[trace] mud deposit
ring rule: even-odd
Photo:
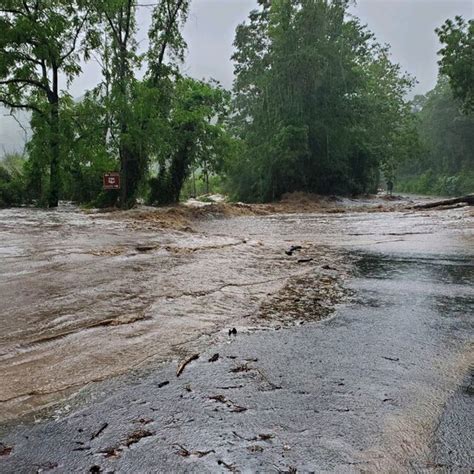
[[[11,420],[0,429],[0,472],[308,472],[397,472],[407,470],[433,470],[467,472],[473,468],[472,417],[472,315],[474,311],[474,219],[469,209],[421,212],[398,210],[386,213],[346,210],[340,213],[321,212],[203,219],[192,223],[193,233],[133,227],[117,217],[87,216],[79,212],[2,211],[0,224],[2,261],[0,288],[3,304],[0,366],[2,418]],[[42,422],[20,424],[12,418],[83,388],[78,395],[41,414]],[[196,353],[200,354],[176,376],[177,363]],[[238,335],[228,335],[229,327],[236,327]],[[292,245],[303,247],[286,255]]]

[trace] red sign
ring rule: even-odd
[[[103,179],[103,187],[105,190],[120,189],[120,173],[116,172],[110,172],[112,173],[108,173],[104,174]]]

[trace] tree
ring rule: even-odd
[[[417,107],[414,114],[421,145],[420,151],[410,159],[404,162],[399,173],[402,191],[430,194],[453,195],[467,194],[474,191],[474,115],[467,115],[462,113],[461,109],[462,101],[454,96],[450,86],[449,78],[440,76],[436,87],[423,98],[417,98]]]
[[[129,131],[132,120],[130,116],[130,106],[135,75],[134,70],[139,64],[139,58],[137,52],[137,43],[135,38],[136,28],[136,16],[137,2],[133,0],[109,0],[96,3],[97,12],[103,21],[106,34],[108,48],[103,48],[103,71],[106,88],[107,98],[106,106],[109,112],[110,135],[118,152],[120,165],[121,181],[121,206],[125,208],[133,205],[137,187],[141,172],[141,165],[133,151]]]
[[[151,180],[150,202],[154,204],[178,203],[184,182],[189,176],[193,167],[199,167],[205,174],[219,169],[221,162],[225,157],[231,145],[227,136],[224,120],[228,112],[230,100],[230,94],[217,85],[188,78],[177,78],[173,92],[169,115],[163,132],[166,137],[166,147],[161,143],[153,150],[158,167],[157,177]]]
[[[234,192],[238,198],[246,200],[273,200],[286,192],[299,191],[322,193],[358,193],[376,190],[379,166],[384,160],[395,162],[401,158],[400,144],[411,136],[405,129],[410,126],[409,107],[404,98],[412,83],[411,79],[401,74],[398,66],[390,63],[387,50],[376,43],[372,34],[359,24],[358,19],[348,16],[348,1],[302,0],[281,0],[277,2],[260,1],[260,8],[250,14],[249,23],[238,26],[235,43],[235,112],[234,130],[244,143],[244,153],[238,163],[232,165],[229,172]]]
[[[61,74],[69,82],[81,71],[79,64],[81,46],[85,45],[87,37],[85,33],[88,24],[92,17],[90,8],[86,0],[0,0],[0,102],[10,109],[22,109],[32,111],[36,114],[47,124],[49,164],[49,179],[48,206],[53,207],[58,205],[61,183],[60,168],[61,164],[60,147],[60,104],[62,97],[60,86]]]
[[[185,44],[180,33],[180,28],[186,18],[189,6],[189,0],[161,0],[155,3],[152,12],[152,22],[149,33],[150,46],[148,51],[144,56],[137,53],[136,30],[136,12],[139,5],[136,0],[110,0],[102,2],[98,2],[96,8],[104,23],[104,28],[110,49],[103,49],[103,61],[104,87],[109,128],[112,144],[118,151],[122,181],[120,203],[124,209],[134,205],[140,184],[144,177],[149,163],[148,148],[151,130],[156,131],[156,124],[167,112],[165,93],[168,86],[170,69],[166,62],[168,53],[177,60],[182,59]],[[144,59],[148,62],[147,79],[142,82],[136,80],[135,72],[141,64]]]
[[[444,47],[439,51],[441,58],[439,62],[440,68],[440,73],[446,75],[449,79],[454,96],[462,100],[465,112],[474,110],[474,20],[465,21],[462,17],[458,16],[453,20],[449,19],[439,28],[435,31]]]

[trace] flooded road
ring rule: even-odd
[[[56,393],[102,379],[56,409],[53,420],[21,425],[9,422],[0,432],[5,454],[0,457],[1,472],[73,471],[120,472],[192,471],[197,472],[282,472],[445,469],[465,472],[472,468],[472,392],[474,288],[474,233],[472,212],[465,208],[446,211],[346,212],[202,220],[193,224],[195,233],[131,229],[122,221],[74,212],[32,215],[29,211],[5,211],[0,221],[2,262],[1,274],[2,324],[0,367],[2,419],[6,420],[58,398]],[[330,281],[333,297],[342,297],[338,284],[351,291],[351,298],[326,321],[312,322],[330,300],[323,302],[307,288],[320,288],[321,282]],[[176,364],[156,364],[185,356],[198,351],[201,357],[187,366],[180,378],[175,377]],[[297,256],[284,254],[291,244],[304,247]],[[237,337],[226,336],[230,325],[238,328]],[[276,315],[276,310],[292,316]]]
[[[212,342],[227,325],[246,325],[257,314],[262,301],[279,292],[289,279],[314,273],[314,264],[302,265],[283,252],[289,246],[280,235],[273,236],[263,233],[259,239],[249,237],[245,229],[233,236],[219,231],[225,220],[205,221],[197,232],[165,230],[145,222],[126,221],[121,215],[87,215],[74,208],[65,206],[58,211],[27,209],[0,211],[0,292],[2,304],[0,311],[0,381],[0,421],[11,419],[47,405],[78,390],[89,383],[99,381],[151,362],[161,362],[182,356]],[[337,261],[337,256],[314,244],[319,240],[313,236],[305,245],[304,255],[309,255],[320,263]]]

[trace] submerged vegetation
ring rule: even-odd
[[[474,65],[473,23],[457,18],[436,30],[442,43],[439,85],[424,97],[407,100],[414,81],[390,61],[388,48],[377,43],[375,36],[347,11],[349,2],[320,0],[259,0],[259,7],[250,13],[248,21],[237,28],[234,46],[235,81],[232,93],[215,82],[198,81],[179,72],[186,47],[181,31],[189,12],[190,0],[160,0],[152,4],[147,52],[138,51],[136,14],[141,5],[134,0],[34,0],[0,0],[0,103],[12,111],[29,110],[32,134],[23,157],[10,155],[0,163],[0,207],[32,203],[55,208],[60,198],[88,205],[132,207],[139,199],[152,205],[176,203],[184,196],[221,190],[242,201],[272,201],[293,190],[324,194],[355,194],[375,192],[383,181],[395,182],[401,191],[448,194],[473,192],[474,138],[473,97]],[[60,87],[60,79],[68,84],[81,73],[81,62],[96,58],[102,67],[99,84],[76,101]],[[121,190],[103,191],[102,174],[113,171],[121,173]]]

